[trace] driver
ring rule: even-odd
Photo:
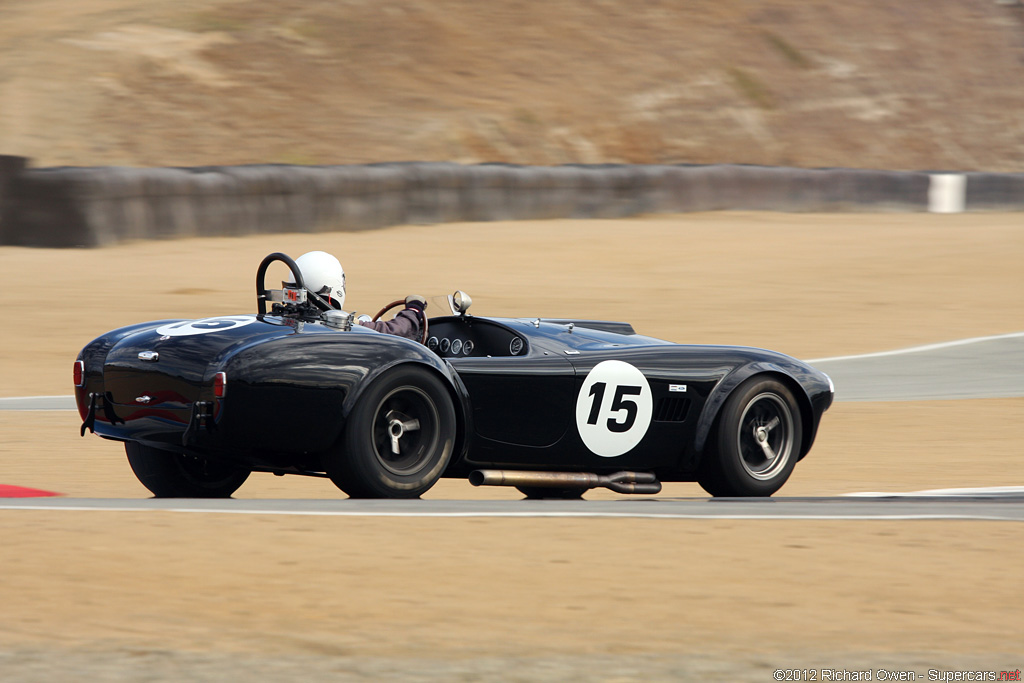
[[[333,308],[341,311],[345,297],[345,275],[339,260],[332,255],[322,251],[311,251],[297,258],[295,262],[301,273],[304,285],[309,290],[316,293]],[[405,298],[405,308],[389,321],[360,321],[360,324],[380,332],[396,335],[416,340],[420,339],[427,301],[421,296],[411,295]],[[323,308],[316,299],[311,299],[318,307]]]

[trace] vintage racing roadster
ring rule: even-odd
[[[658,493],[663,481],[696,481],[713,496],[770,496],[786,482],[797,462],[807,454],[835,393],[830,378],[806,364],[779,353],[745,347],[681,345],[636,334],[628,323],[596,321],[475,317],[468,313],[470,298],[460,291],[449,297],[450,314],[430,318],[419,341],[379,333],[356,324],[351,313],[314,307],[293,259],[279,252],[265,257],[256,275],[257,313],[195,320],[164,320],[129,326],[106,333],[84,347],[74,365],[75,390],[82,430],[124,443],[130,465],[141,482],[157,497],[228,497],[254,472],[326,476],[351,497],[418,497],[443,477],[467,478],[475,485],[512,485],[529,497],[576,497],[597,485],[625,493]],[[277,291],[265,288],[266,270],[273,261],[287,264],[296,279]]]

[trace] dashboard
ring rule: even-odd
[[[525,355],[528,351],[526,339],[502,326],[485,320],[478,320],[468,317],[446,318],[430,322],[427,346],[430,350],[445,358],[470,357],[504,357]]]

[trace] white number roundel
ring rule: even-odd
[[[652,393],[647,379],[639,369],[622,361],[610,360],[599,363],[588,373],[578,396],[576,406],[576,421],[579,433],[586,447],[597,455],[604,457],[615,457],[625,454],[640,442],[648,430],[652,416]]]
[[[224,316],[169,324],[157,328],[156,333],[162,336],[188,336],[220,332],[244,326],[256,321],[256,317],[251,315],[238,315],[234,316]]]

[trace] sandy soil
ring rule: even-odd
[[[367,658],[391,660],[391,666],[444,671],[464,660],[495,658],[507,661],[498,679],[518,678],[517,663],[575,654],[552,678],[577,680],[586,656],[613,656],[618,666],[651,654],[679,663],[711,661],[723,680],[769,680],[771,669],[815,666],[873,668],[886,659],[944,668],[969,657],[988,670],[1019,667],[1021,631],[1017,615],[1024,555],[1015,523],[709,522],[528,520],[400,520],[162,514],[6,512],[0,519],[5,546],[3,642],[7,651],[46,648],[75,662],[76,653],[103,652],[122,661],[147,653],[175,653],[184,660],[214,652],[240,663],[252,657],[328,658],[338,672],[364,665]],[[643,671],[632,671],[617,680],[648,680]]]
[[[0,271],[9,290],[31,285],[25,296],[8,296],[8,323],[0,327],[0,361],[4,368],[0,395],[63,394],[69,391],[71,361],[89,339],[112,328],[144,320],[199,317],[255,311],[254,273],[262,257],[277,250],[296,255],[318,248],[339,255],[349,279],[347,307],[372,314],[384,304],[409,293],[442,294],[461,288],[474,296],[474,313],[514,316],[579,317],[630,321],[641,333],[685,343],[741,344],[775,349],[803,359],[876,351],[952,339],[1018,331],[1024,315],[1024,275],[1019,264],[1024,245],[1021,214],[815,214],[731,213],[723,212],[614,221],[569,220],[395,227],[371,232],[279,235],[136,243],[93,251],[0,247]],[[31,362],[26,362],[25,333],[32,328]]]
[[[774,668],[917,668],[1014,670],[1024,661],[1018,599],[1024,589],[1024,549],[1017,524],[981,522],[758,522],[619,520],[432,520],[8,511],[1,513],[0,680],[221,680],[228,676],[285,681],[300,675],[321,680],[572,680],[770,680]],[[1018,331],[1024,308],[1020,216],[714,214],[615,221],[582,221],[405,227],[355,234],[289,235],[134,244],[101,250],[0,249],[6,292],[35,282],[33,294],[8,304],[8,321],[0,330],[2,395],[67,394],[73,355],[95,333],[142,319],[251,311],[253,271],[266,252],[324,248],[340,255],[349,273],[351,307],[369,311],[405,293],[468,290],[479,313],[555,316],[576,315],[630,320],[643,332],[680,341],[739,343],[775,348],[805,358],[871,351],[962,337]],[[1023,483],[1018,433],[1024,417],[1024,399],[905,403],[839,403],[827,414],[815,449],[780,494],[785,496]],[[145,497],[116,444],[78,436],[72,413],[0,413],[0,481],[89,497]],[[327,481],[256,476],[241,488],[239,498],[340,496]],[[428,497],[517,497],[513,492],[445,480]],[[696,485],[673,484],[662,496],[700,496]]]
[[[277,0],[7,0],[0,4],[0,153],[30,156],[37,165],[189,165],[247,163],[352,163],[414,159],[529,163],[678,162],[1022,171],[1022,5],[988,0],[733,3],[475,2],[468,0],[300,3]],[[450,680],[772,680],[772,669],[1015,670],[1024,662],[1019,598],[1024,592],[1024,552],[1018,527],[1010,523],[554,521],[338,519],[5,511],[0,518],[0,681]],[[684,342],[751,344],[810,359],[1019,330],[1024,310],[1021,215],[960,216],[715,214],[630,220],[401,227],[376,232],[130,244],[97,251],[0,248],[6,321],[0,326],[0,396],[68,394],[71,362],[83,344],[102,331],[140,320],[251,311],[253,272],[266,252],[324,249],[338,253],[349,271],[351,306],[368,313],[400,295],[468,290],[479,313],[628,319],[643,333]],[[1019,433],[1024,399],[989,401],[838,405],[827,415],[817,445],[781,495],[1022,483]],[[79,436],[73,413],[0,413],[0,481],[81,496],[145,497],[116,444]],[[337,497],[327,481],[262,477],[246,482],[240,497]],[[438,484],[429,497],[515,496],[454,481]],[[662,495],[700,496],[697,486],[678,484]]]

